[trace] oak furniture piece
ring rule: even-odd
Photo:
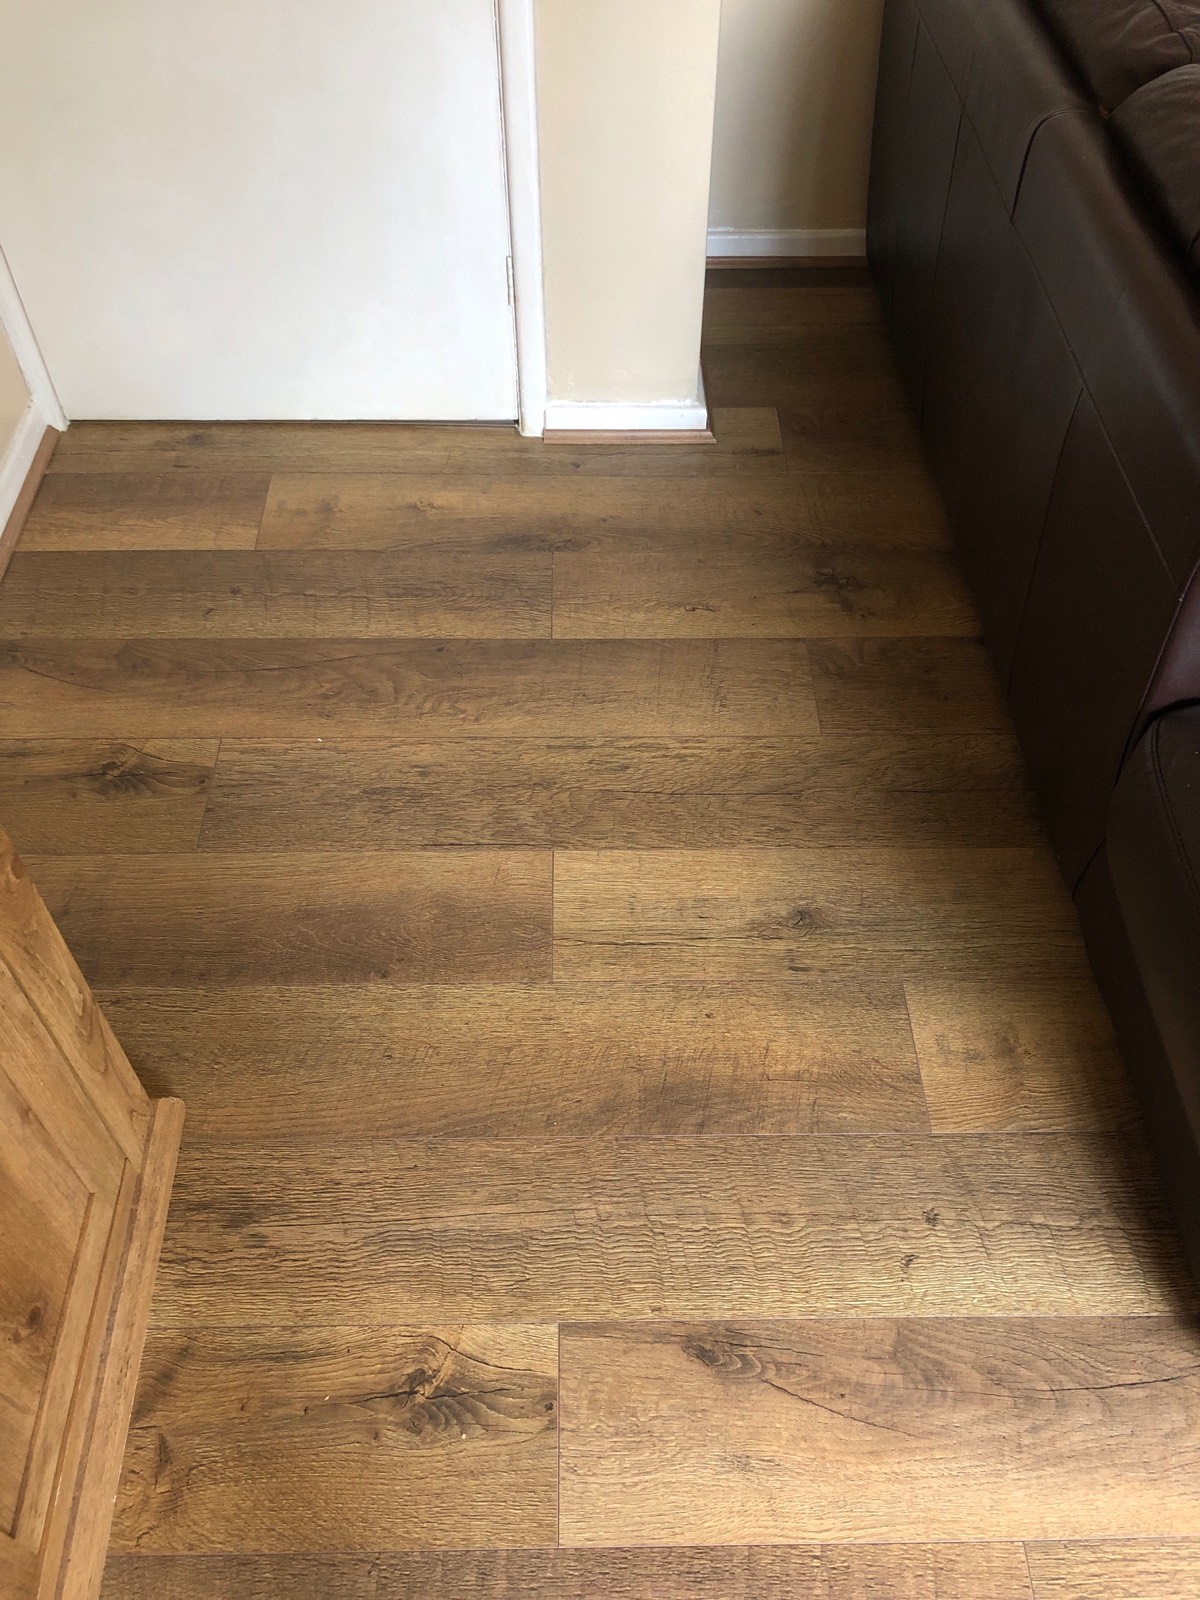
[[[98,1007],[7,835],[0,831],[0,1591],[7,1600],[87,1600],[99,1590],[116,1486],[182,1124],[182,1102],[148,1098]]]

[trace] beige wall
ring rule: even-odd
[[[20,422],[28,406],[30,395],[20,368],[4,330],[0,327],[0,461],[2,461]]]
[[[882,0],[723,0],[710,226],[730,230],[834,230],[863,228]]]
[[[696,396],[720,0],[537,0],[538,99],[549,392],[552,399],[642,403]]]

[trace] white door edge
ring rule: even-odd
[[[546,429],[547,371],[536,78],[535,0],[496,0],[501,84],[502,120],[508,199],[512,289],[518,383],[519,430],[524,435],[541,436]]]

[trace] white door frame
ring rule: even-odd
[[[511,273],[510,286],[514,312],[518,390],[519,429],[522,434],[540,437],[544,433],[547,404],[547,371],[539,165],[534,0],[495,0],[500,70],[501,107],[509,217]]]

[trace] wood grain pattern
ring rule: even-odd
[[[1040,850],[866,849],[828,848],[698,851],[577,851],[559,855],[555,875],[555,971],[558,978],[777,977],[796,972],[861,971],[865,960],[877,974],[986,974],[995,971],[1084,973],[1074,909],[1053,865]]]
[[[781,474],[731,478],[674,477],[666,495],[660,482],[629,476],[485,477],[438,474],[321,472],[274,475],[258,540],[260,549],[450,550],[478,548],[492,553],[569,550],[576,541],[618,537],[652,548],[658,539],[726,530],[729,536],[764,534],[800,538],[816,534],[814,512],[800,482]],[[907,496],[893,500],[891,518],[863,516],[854,529],[861,543],[896,536],[908,525],[919,538],[926,509]]]
[[[400,552],[355,552],[353,557],[326,551],[276,553],[252,551],[55,551],[18,554],[0,591],[0,635],[8,639],[138,637],[289,638],[550,638],[551,628],[551,558],[548,552],[437,548]]]
[[[1113,1540],[1100,1543],[1030,1542],[1026,1548],[1036,1600],[1175,1600],[1200,1591],[1200,1539],[1177,1536],[1183,1531],[1172,1529],[1172,1537],[1161,1539]]]
[[[40,641],[0,643],[0,722],[11,737],[80,736],[120,738],[303,737],[307,735],[506,734],[531,736],[626,734],[652,736],[721,733],[748,735],[817,731],[805,645],[797,641],[437,641],[429,640],[185,641]]]
[[[878,297],[871,284],[830,283],[825,272],[798,295],[795,284],[778,281],[757,286],[749,294],[747,282],[714,282],[710,276],[704,303],[703,332],[706,351],[721,346],[768,345],[804,346],[813,335],[842,333],[846,329],[869,328],[883,331],[884,321]],[[886,348],[879,351],[875,367],[888,363]]]
[[[1186,1320],[1100,1318],[895,1320],[564,1327],[561,1358],[562,1540],[567,1544],[822,1540],[1088,1538],[1103,1533],[1149,1536],[1200,1532],[1200,1373],[1193,1328]]]
[[[149,471],[120,472],[103,465],[96,471],[49,471],[19,541],[21,552],[168,549],[191,550],[249,549],[254,546],[270,480],[269,471],[197,473],[186,477]],[[73,441],[65,450],[64,462],[70,460],[82,434],[98,424],[75,424],[63,438]]]
[[[182,1154],[153,1317],[159,1327],[392,1319],[539,1321],[650,1317],[1155,1313],[1192,1303],[1146,1153],[1126,1137],[1094,1135],[923,1136],[910,1132],[889,1136],[665,1139],[289,1141],[251,1147],[192,1142]]]
[[[927,1128],[927,1123],[900,986],[865,979],[831,982],[823,978],[771,985],[472,985],[467,988],[374,985],[113,991],[104,993],[105,1007],[145,1082],[187,1099],[191,1137],[250,1142],[264,1139],[436,1135],[463,1137],[835,1133]]]
[[[354,740],[259,741],[225,739],[204,815],[201,849],[227,850],[407,848],[417,846],[697,847],[869,843],[988,845],[1041,844],[1041,835],[1015,743],[1005,736],[828,736],[816,737],[707,738]],[[50,777],[35,792],[56,802],[36,814],[52,837],[60,838],[78,807],[66,804]],[[106,818],[118,808],[106,789]],[[0,809],[4,803],[4,778],[0,766]]]
[[[557,1332],[553,1327],[364,1327],[354,1325],[266,1330],[197,1329],[177,1336],[156,1334],[148,1342],[114,1524],[113,1548],[174,1551],[395,1549],[468,1544],[511,1546],[546,1544],[555,1538],[557,1506]]]
[[[362,855],[315,854],[43,857],[34,864],[47,904],[93,984],[213,984],[263,982],[534,980],[550,976],[550,858],[543,852],[444,851]]]
[[[331,1600],[560,1600],[1032,1600],[1023,1550],[1018,1544],[940,1545],[658,1548],[626,1549],[487,1550],[335,1557],[110,1557],[101,1600]],[[1112,1600],[1134,1600],[1124,1593]]]
[[[691,447],[674,444],[544,444],[541,440],[520,437],[512,426],[381,423],[77,423],[65,436],[50,467],[53,474],[97,473],[148,474],[192,470],[214,473],[329,472],[409,472],[524,476],[641,475],[650,477],[786,471],[778,414],[773,406],[757,404],[747,407],[714,406],[709,415],[715,439]]]
[[[733,537],[723,528],[708,534],[669,541],[658,534],[649,550],[643,540],[628,542],[609,536],[557,552],[554,558],[554,632],[562,638],[715,637],[971,636],[979,632],[974,610],[948,552],[882,551],[876,547],[801,544],[793,540]]]
[[[785,359],[776,365],[769,388],[762,385],[756,351],[740,370],[735,359],[714,370],[715,395],[724,404],[747,403],[768,392],[778,396],[779,414],[789,467],[803,471],[835,469],[861,471],[884,469],[911,461],[920,451],[915,424],[894,374],[865,368],[847,373],[807,373]]]
[[[912,639],[816,640],[809,648],[814,685],[823,732],[894,733],[898,731],[982,732],[1008,730],[1012,725],[991,663],[981,643],[966,639]]]
[[[892,468],[863,471],[816,470],[791,476],[789,483],[802,493],[817,531],[826,539],[860,544],[872,542],[888,548],[950,547],[952,542],[944,510],[930,475],[917,458]]]
[[[1110,1021],[1092,981],[1015,981],[996,974],[975,981],[957,982],[931,978],[909,979],[905,987],[931,1121],[935,1131],[984,1131],[1018,1129],[1107,1130],[1130,1125],[1136,1114]]]
[[[218,740],[146,740],[137,745],[117,740],[38,738],[0,741],[0,817],[20,849],[32,854],[182,851],[196,847],[218,749]]]

